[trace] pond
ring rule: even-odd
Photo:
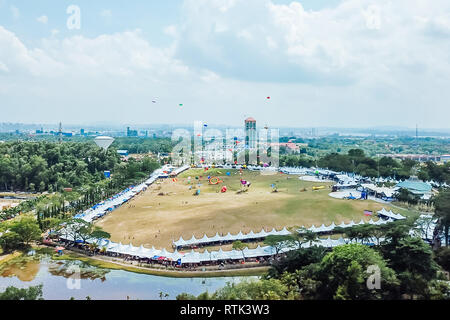
[[[49,255],[37,255],[33,257],[26,257],[18,262],[12,263],[0,270],[0,292],[4,291],[8,286],[23,288],[43,284],[43,299],[52,300],[85,299],[89,296],[92,300],[160,300],[162,295],[163,299],[174,300],[178,294],[185,292],[196,296],[206,291],[212,293],[225,286],[227,282],[237,283],[245,279],[257,279],[257,277],[227,277],[205,278],[174,278],[142,274],[119,270],[104,269],[92,266],[80,261],[53,261]],[[79,282],[73,275],[73,270],[80,270]]]

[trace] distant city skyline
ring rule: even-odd
[[[260,125],[282,128],[346,128],[393,127],[428,130],[449,129],[450,109],[450,15],[450,1],[438,0],[428,3],[418,0],[219,0],[176,0],[165,2],[133,0],[123,4],[104,0],[54,1],[0,0],[0,122],[68,124],[117,123],[132,127],[147,124],[188,125],[198,120],[217,125],[240,126],[245,118],[254,117]],[[78,28],[74,16],[76,12],[68,9],[75,4],[80,11]]]

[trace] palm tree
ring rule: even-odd
[[[95,255],[95,252],[98,248],[99,247],[97,243],[95,242],[92,243],[88,245],[91,252],[92,251]]]

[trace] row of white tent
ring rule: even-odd
[[[233,235],[230,233],[224,236],[222,236],[217,233],[214,237],[209,237],[205,234],[203,237],[198,239],[193,235],[190,240],[185,240],[180,236],[179,240],[173,241],[174,247],[182,247],[194,245],[201,245],[210,243],[221,242],[235,241],[242,240],[251,240],[255,239],[264,238],[270,235],[287,235],[291,233],[284,227],[282,230],[278,231],[274,228],[271,231],[267,232],[263,229],[259,232],[255,233],[251,230],[249,233],[245,234],[241,231],[235,235]]]
[[[383,216],[387,218],[389,218],[395,220],[403,220],[407,218],[405,217],[400,214],[395,214],[392,210],[388,211],[384,208],[381,208],[383,209],[377,212],[379,216]]]
[[[173,241],[173,246],[178,248],[196,245],[202,245],[223,242],[249,240],[255,240],[264,238],[270,235],[288,235],[292,233],[285,227],[278,232],[275,228],[268,232],[263,229],[259,232],[256,233],[252,231],[246,234],[242,233],[242,231],[235,235],[229,233],[223,237],[217,233],[212,237],[208,237],[205,233],[202,238],[197,238],[193,235],[190,240],[185,240],[181,235],[178,241]],[[336,227],[347,228],[357,225],[367,224],[362,218],[359,223],[355,223],[353,220],[348,223],[343,222],[337,226],[333,221],[329,226],[322,225],[318,227],[314,225],[308,228],[302,227],[299,232],[304,229],[317,233],[332,232]],[[391,215],[387,220],[381,219],[375,221],[371,218],[367,223],[373,225],[380,225],[389,223],[401,219],[406,219],[399,214],[396,214],[391,211],[387,211],[383,208],[382,212],[386,212]]]
[[[99,241],[95,240],[88,240],[87,243],[97,242],[99,248],[106,248],[106,252],[130,256],[155,260],[165,260],[178,261],[182,264],[192,264],[206,262],[230,260],[240,260],[244,258],[250,258],[269,257],[276,254],[276,248],[269,246],[259,247],[252,249],[246,248],[242,251],[237,250],[223,251],[221,247],[218,251],[209,251],[206,249],[202,252],[197,252],[193,250],[189,252],[181,252],[177,250],[170,252],[164,248],[160,250],[153,247],[149,249],[142,246],[136,247],[131,244],[125,245],[121,243],[116,243],[104,239]],[[320,246],[330,248],[349,243],[354,243],[377,244],[376,238],[363,241],[359,240],[352,240],[341,238],[332,240],[329,236],[327,239],[319,239],[313,243],[306,243],[302,244],[302,248],[307,248],[311,246]],[[286,246],[281,249],[278,253],[284,253],[298,248],[296,247],[290,247],[286,242]],[[382,238],[377,241],[382,241]]]
[[[88,222],[92,222],[94,220],[102,217],[111,211],[115,209],[131,199],[138,194],[144,190],[150,185],[154,183],[157,179],[165,176],[164,172],[172,171],[171,166],[166,165],[161,168],[154,171],[146,181],[136,186],[130,187],[108,199],[94,206],[82,213],[76,215],[74,218],[82,219]],[[189,166],[183,166],[173,170],[177,174],[189,169]]]
[[[405,180],[398,180],[391,177],[384,178],[382,177],[375,178],[371,177],[364,177],[360,175],[346,172],[336,172],[331,170],[319,168],[292,167],[280,167],[279,171],[287,174],[310,175],[315,175],[316,173],[320,175],[325,176],[335,175],[337,179],[344,180],[349,180],[351,179],[356,182],[361,180],[370,181],[374,183],[393,183],[397,184]],[[428,183],[436,187],[441,186],[449,186],[445,184],[440,184],[434,181],[428,181]]]

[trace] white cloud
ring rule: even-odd
[[[380,8],[378,6],[374,5],[370,5],[363,13],[365,17],[366,21],[366,25],[368,29],[375,30],[379,30],[381,26]]]
[[[20,12],[18,8],[14,6],[11,5],[10,8],[13,18],[16,20],[20,17]]]
[[[39,17],[38,16],[37,21],[43,24],[47,24],[48,22],[48,17],[44,15]]]
[[[105,9],[101,11],[100,15],[103,17],[107,18],[111,18],[112,16],[112,11],[108,9]]]
[[[177,27],[174,25],[170,25],[166,27],[165,27],[163,31],[164,31],[164,33],[170,36],[175,37],[177,36]]]
[[[217,73],[236,78],[246,77],[255,81],[271,81],[275,79],[299,82],[349,83],[362,82],[399,84],[412,68],[425,68],[431,72],[438,72],[449,67],[449,40],[433,41],[430,34],[445,36],[450,30],[450,18],[443,12],[450,12],[450,1],[439,0],[428,6],[421,0],[400,0],[396,1],[382,0],[343,0],[338,7],[306,12],[300,2],[293,2],[288,5],[276,4],[269,0],[242,0],[228,1],[186,0],[183,8],[184,22],[178,26],[177,56],[193,65],[208,68]],[[427,23],[418,23],[417,16],[427,19]],[[442,60],[428,59],[431,55]],[[276,54],[267,53],[275,50]],[[264,67],[265,73],[259,72]]]
[[[0,71],[7,72],[9,72],[9,68],[3,63],[0,61]]]
[[[65,116],[58,106],[67,105],[64,111],[82,122],[83,112],[97,118],[106,117],[120,121],[148,119],[155,122],[165,122],[164,114],[150,109],[145,102],[159,96],[158,107],[170,113],[170,106],[183,103],[195,112],[180,114],[179,108],[170,118],[180,122],[195,120],[199,114],[211,123],[218,118],[230,123],[250,113],[264,123],[302,126],[336,125],[340,126],[403,125],[417,122],[421,127],[448,127],[450,91],[450,4],[447,0],[434,0],[433,5],[421,0],[343,0],[338,6],[317,11],[305,10],[299,2],[281,5],[269,0],[186,0],[182,8],[180,21],[164,28],[164,33],[173,37],[174,43],[167,48],[153,47],[139,30],[100,35],[93,38],[80,35],[63,38],[51,36],[35,47],[28,47],[12,32],[0,26],[0,87],[2,91],[1,105],[15,106],[16,119],[27,113],[21,105],[40,103],[52,110],[31,115],[36,118]],[[274,110],[261,105],[269,94]],[[304,116],[312,111],[316,116]],[[32,80],[39,75],[39,82]]]

